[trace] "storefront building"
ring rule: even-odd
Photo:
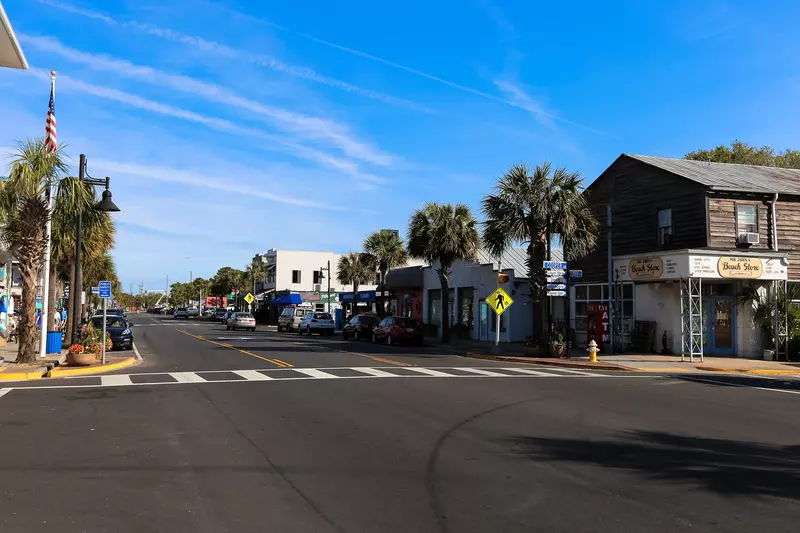
[[[588,200],[601,228],[597,248],[593,253],[569,267],[583,269],[584,279],[570,288],[575,343],[580,346],[592,338],[619,351],[659,352],[699,356],[707,355],[760,358],[773,339],[762,338],[760,325],[754,323],[753,306],[740,302],[740,296],[753,288],[765,302],[775,302],[779,293],[789,290],[800,277],[800,171],[623,154],[588,189]],[[777,317],[776,351],[786,356],[786,309]],[[605,306],[611,316],[608,325],[597,320],[597,306]]]

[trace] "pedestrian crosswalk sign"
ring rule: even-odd
[[[247,303],[248,304],[252,304],[255,299],[253,295],[250,293],[248,293],[244,298],[244,299]]]
[[[497,315],[501,315],[513,304],[513,300],[502,288],[498,287],[491,295],[486,298],[486,302]]]

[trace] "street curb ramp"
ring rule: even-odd
[[[66,377],[100,374],[128,367],[136,364],[137,360],[135,357],[129,357],[120,361],[100,366],[79,367],[71,368],[66,368],[56,367],[46,373],[45,377],[49,378]]]

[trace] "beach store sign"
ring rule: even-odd
[[[694,254],[685,252],[630,258],[614,258],[615,275],[619,281],[656,281],[671,280],[688,277],[712,279],[786,280],[788,273],[788,263],[785,258],[779,257],[728,256],[718,255]]]

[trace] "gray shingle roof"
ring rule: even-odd
[[[503,253],[501,260],[503,269],[514,269],[515,279],[527,278],[528,274],[527,263],[527,248],[510,248]],[[497,259],[485,250],[478,251],[478,262],[481,264],[491,264],[495,270],[498,268]],[[552,260],[557,261],[561,261],[563,257],[562,249],[554,247],[551,251]]]
[[[800,170],[783,168],[721,163],[713,163],[701,161],[629,154],[623,155],[683,177],[715,190],[763,193],[775,193],[800,195]]]
[[[422,266],[412,266],[393,269],[388,272],[385,285],[387,290],[396,290],[394,289],[421,287],[423,286],[423,279]]]

